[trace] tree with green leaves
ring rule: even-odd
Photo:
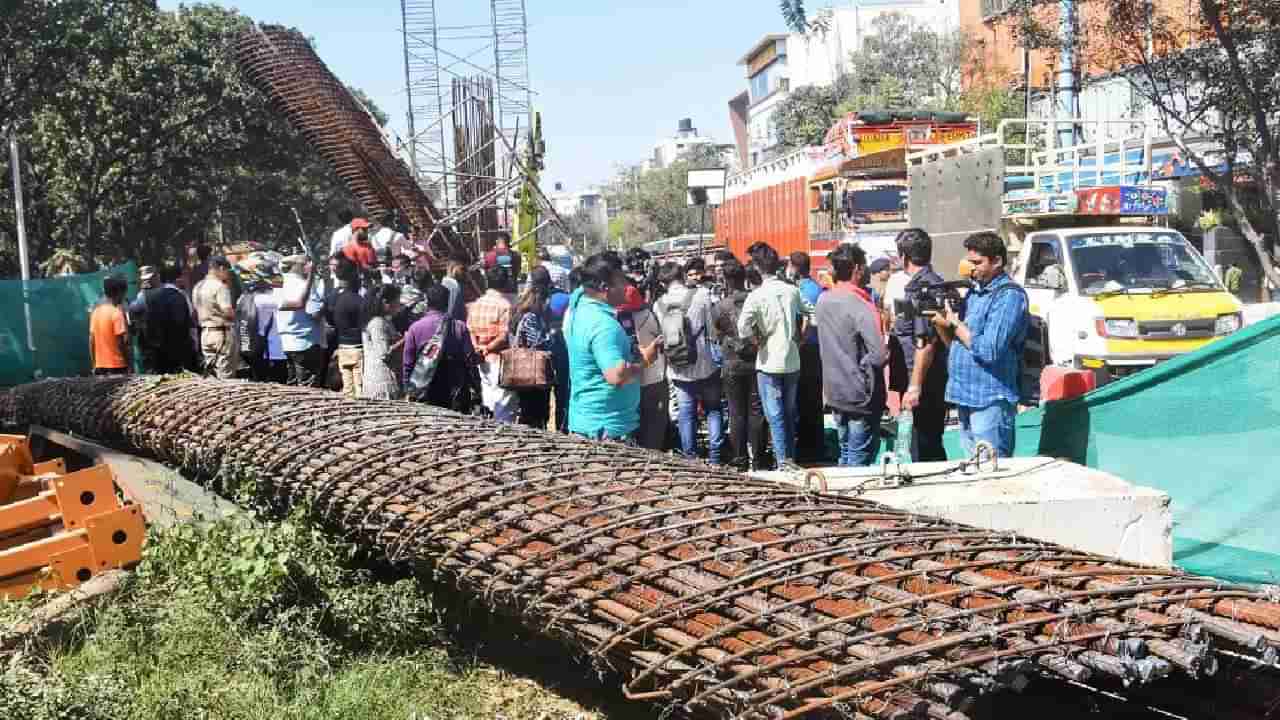
[[[1272,265],[1267,241],[1280,237],[1280,0],[1193,0],[1189,6],[1149,3],[1144,0],[1099,0],[1102,10],[1079,28],[1079,47],[1088,63],[1127,80],[1132,90],[1153,109],[1158,130],[1176,144],[1184,161],[1199,171],[1224,198],[1243,235],[1252,243],[1269,278],[1280,287],[1280,275]],[[1029,19],[1042,17],[1035,11],[1044,0],[1018,0],[1013,9]],[[1031,30],[1043,36],[1053,28],[1032,25]],[[1213,138],[1208,146],[1202,139]]]
[[[83,257],[92,263],[127,258],[150,263],[181,257],[183,246],[198,242],[234,244],[251,241],[286,250],[296,247],[297,228],[290,207],[297,209],[313,242],[321,240],[341,209],[358,209],[358,203],[306,139],[298,135],[242,75],[231,51],[235,36],[251,22],[236,12],[204,4],[164,13],[148,1],[25,0],[5,6],[5,23],[0,32],[0,92],[16,126],[23,154],[27,226],[34,266],[54,256]],[[15,237],[11,184],[0,184],[0,240]],[[0,272],[12,272],[12,255],[0,246]],[[387,116],[357,91],[373,115],[382,123]],[[8,177],[7,152],[0,167]]]
[[[611,245],[627,248],[637,247],[661,238],[658,226],[650,217],[639,211],[630,210],[618,213],[609,223],[608,234]]]
[[[831,86],[806,86],[795,89],[781,102],[772,117],[783,147],[791,149],[821,144],[827,132],[837,117],[849,110],[843,109],[855,92],[851,76],[843,75]]]
[[[793,31],[803,33],[809,29],[809,23],[804,5],[803,0],[780,0],[780,11],[787,27]]]
[[[871,21],[872,32],[863,39],[861,47],[850,55],[851,74],[856,88],[855,99],[866,98],[893,104],[889,106],[859,109],[909,109],[954,110],[959,107],[962,90],[962,73],[970,41],[960,29],[939,31],[899,11],[879,14]],[[892,83],[892,91],[885,91],[884,83]]]
[[[615,183],[608,196],[609,206],[619,208],[620,213],[639,213],[653,224],[659,238],[699,232],[702,215],[687,204],[687,177],[689,170],[723,167],[723,157],[719,148],[713,144],[694,144],[668,167],[641,173],[637,170]],[[706,231],[711,233],[713,224],[712,213],[708,213]]]
[[[994,107],[995,97],[973,97],[963,86],[962,71],[974,45],[961,30],[940,32],[902,13],[891,12],[878,15],[872,22],[872,32],[864,39],[860,48],[849,55],[847,64],[832,85],[797,87],[780,104],[774,116],[783,148],[791,149],[821,144],[827,131],[837,119],[856,111],[927,110],[954,111],[987,105],[992,116],[999,115],[1007,106]],[[990,87],[983,86],[978,95],[989,96]]]

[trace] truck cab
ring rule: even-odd
[[[1053,365],[1093,370],[1102,384],[1203,346],[1241,328],[1243,307],[1223,286],[1212,269],[1186,238],[1173,229],[1147,225],[1108,225],[1039,230],[1026,235],[1013,276],[1027,291],[1032,319],[1027,346],[1027,369]]]

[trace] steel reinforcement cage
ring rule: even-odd
[[[1158,682],[1160,702],[1176,703],[1191,679],[1215,674],[1227,652],[1256,662],[1240,682],[1275,683],[1274,665],[1280,638],[1280,607],[1273,593],[1163,569],[1137,566],[1018,536],[905,513],[862,500],[798,491],[709,466],[648,451],[470,418],[413,403],[348,400],[329,392],[184,377],[56,380],[19,387],[0,399],[0,419],[58,427],[115,447],[156,457],[226,486],[252,481],[285,508],[306,503],[322,522],[393,561],[431,570],[471,597],[622,672],[628,697],[677,704],[698,714],[745,718],[844,717],[964,719],[980,694],[1025,686],[1031,672],[1121,688]],[[1257,703],[1257,692],[1224,693],[1223,703]],[[1172,674],[1184,682],[1159,682]]]
[[[402,160],[395,154],[369,112],[329,70],[300,32],[272,26],[255,26],[239,34],[235,46],[235,56],[252,83],[265,93],[293,126],[312,143],[370,214],[399,211],[419,241],[424,240],[431,254],[439,263],[456,251],[474,258],[476,254],[449,229],[438,224],[441,215]]]

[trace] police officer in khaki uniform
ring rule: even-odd
[[[205,375],[225,379],[234,379],[238,364],[238,354],[234,334],[235,311],[231,295],[231,265],[225,257],[219,256],[210,259],[208,275],[195,286],[192,297],[200,323],[200,344],[203,354]]]

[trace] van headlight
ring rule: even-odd
[[[1231,334],[1241,329],[1242,325],[1242,317],[1240,313],[1233,313],[1235,314],[1219,315],[1215,324],[1215,335],[1222,336]]]

